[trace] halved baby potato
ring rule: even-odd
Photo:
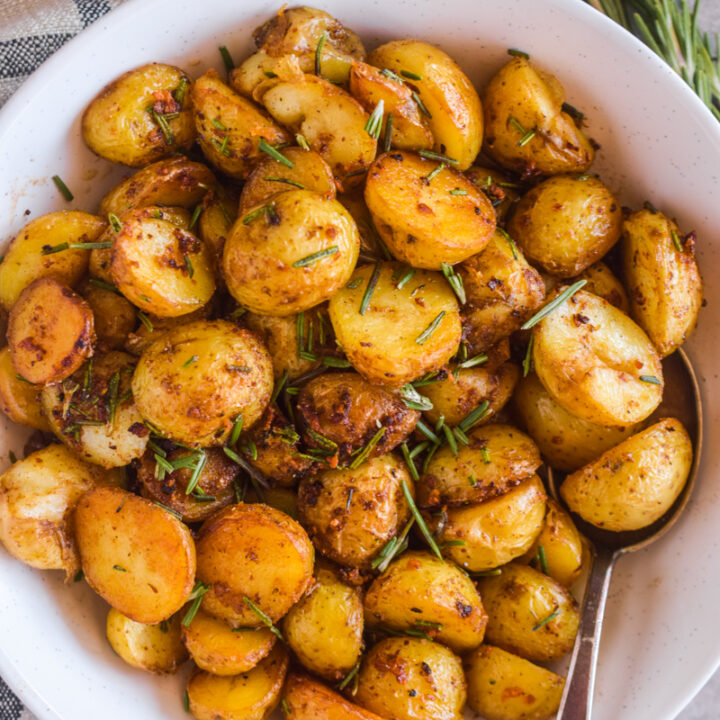
[[[102,351],[121,349],[127,341],[128,337],[135,327],[137,320],[134,306],[124,297],[118,291],[92,282],[87,282],[79,288],[80,293],[92,310],[98,347]]]
[[[5,347],[0,352],[0,409],[14,422],[40,430],[49,431],[51,426],[41,409],[40,398],[42,387],[21,379],[14,367],[11,360],[9,347]]]
[[[604,262],[598,260],[581,272],[574,280],[586,279],[587,283],[584,287],[586,291],[590,292],[601,297],[625,313],[630,315],[630,305],[626,291],[622,283]]]

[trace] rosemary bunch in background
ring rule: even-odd
[[[720,121],[720,77],[719,42],[717,34],[713,40],[699,29],[697,23],[700,0],[696,0],[692,8],[686,0],[585,0],[591,5],[623,26],[642,40],[673,68],[697,94]]]

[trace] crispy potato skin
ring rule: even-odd
[[[410,476],[403,463],[390,454],[368,460],[356,469],[333,469],[321,471],[313,477],[301,481],[298,493],[299,517],[319,552],[340,564],[369,570],[372,562],[386,542],[399,533],[410,517],[410,511],[401,489],[403,480],[412,492],[413,486]]]
[[[36,384],[44,384],[62,381],[78,369],[86,359],[92,355],[95,341],[94,321],[91,309],[82,298],[50,276],[45,276],[34,281],[21,292],[9,315],[7,335],[12,363],[16,371],[29,382]]]
[[[241,503],[225,508],[204,522],[197,535],[198,567],[198,578],[211,586],[203,600],[203,610],[235,627],[261,627],[263,622],[243,598],[247,597],[275,622],[284,616],[303,594],[311,581],[314,556],[314,549],[304,529],[287,515],[266,505]]]
[[[143,417],[171,438],[190,445],[203,447],[221,445],[225,442],[239,413],[243,415],[244,428],[249,428],[259,419],[268,403],[273,387],[271,360],[264,346],[252,333],[223,320],[206,321],[201,320],[172,328],[164,333],[145,350],[134,372],[132,386],[135,401]],[[188,364],[188,360],[197,356],[196,360]]]
[[[562,111],[565,95],[564,89],[553,75],[535,69],[525,58],[515,57],[494,76],[486,87],[482,101],[484,110],[485,130],[483,149],[502,167],[532,176],[536,174],[550,175],[566,172],[585,172],[594,160],[594,149],[589,141],[567,113]],[[522,145],[523,133],[509,121],[513,118],[526,131],[536,130],[535,135]]]
[[[467,302],[462,308],[462,318],[464,334],[475,352],[485,351],[518,329],[541,305],[545,297],[545,288],[541,276],[526,260],[519,248],[497,230],[483,251],[460,264],[457,269],[466,291]]]
[[[631,303],[632,316],[647,333],[663,358],[685,342],[695,326],[703,298],[703,287],[694,252],[694,234],[683,235],[675,223],[660,213],[647,210],[642,210],[631,215],[623,224],[623,238],[622,247],[623,267]],[[682,249],[678,251],[675,245],[674,237]]]
[[[130,619],[114,608],[110,608],[106,622],[106,636],[113,650],[127,663],[136,668],[160,675],[174,673],[187,658],[188,654],[181,640],[181,618],[177,615],[172,617],[165,626],[143,624]]]
[[[182,640],[192,659],[201,670],[220,676],[236,675],[247,672],[257,665],[272,650],[277,638],[268,628],[253,628],[249,630],[241,630],[233,629],[225,623],[206,613],[200,608],[189,625],[181,627]]]
[[[417,501],[421,507],[430,507],[444,505],[456,506],[482,502],[504,494],[534,473],[542,462],[539,450],[531,438],[511,426],[500,424],[491,424],[484,427],[477,428],[468,434],[469,445],[460,445],[456,456],[448,445],[441,447],[433,456],[417,488]]]
[[[626,314],[630,315],[630,306],[626,291],[621,282],[604,262],[598,261],[588,267],[575,278],[569,281],[571,284],[575,280],[586,279],[587,283],[584,287],[586,291],[590,292],[603,298]]]
[[[179,520],[155,504],[119,488],[100,487],[85,493],[76,506],[74,528],[83,571],[88,584],[112,606],[134,621],[149,624],[157,623],[169,618],[181,608],[193,587],[196,565],[195,545],[189,529]]]
[[[522,186],[512,180],[510,176],[497,169],[481,165],[473,165],[465,171],[465,175],[487,196],[494,208],[499,222],[504,221],[519,195]]]
[[[360,246],[359,234],[353,219],[340,203],[312,191],[298,189],[280,193],[273,198],[272,212],[262,210],[263,206],[253,208],[234,224],[223,253],[223,272],[229,291],[240,304],[256,313],[283,316],[308,310],[326,300],[349,281],[357,260]],[[327,255],[305,264],[305,260],[322,251],[328,251]],[[260,217],[254,217],[253,212],[260,210]]]
[[[43,250],[55,247],[62,243],[75,244],[95,241],[108,225],[101,217],[78,211],[61,211],[40,216],[23,227],[11,241],[0,267],[0,306],[9,311],[15,303],[23,289],[39,277],[52,276],[66,286],[72,287],[76,285],[88,267],[89,250],[71,248],[43,255]]]
[[[378,643],[366,654],[358,675],[358,690],[354,697],[358,704],[384,717],[400,720],[414,720],[418,718],[431,718],[435,720],[461,720],[466,698],[466,684],[460,659],[444,646],[427,640],[414,638],[390,637]],[[408,694],[411,689],[416,691],[414,695]]]
[[[42,412],[40,402],[41,387],[30,384],[19,379],[12,363],[9,348],[5,347],[0,352],[0,410],[14,422],[40,430],[45,431],[50,431],[50,424]]]
[[[522,248],[525,255],[531,262],[557,277],[566,278],[575,276],[606,254],[620,238],[622,219],[621,207],[609,189],[597,178],[586,176],[563,175],[552,177],[535,186],[520,199],[508,224],[508,231]]]
[[[437,47],[418,40],[404,39],[389,42],[375,49],[368,57],[368,63],[380,68],[387,68],[400,75],[405,70],[420,76],[423,80],[408,80],[407,84],[416,91],[430,115],[428,122],[435,141],[434,150],[457,160],[459,170],[465,170],[471,165],[478,153],[483,135],[483,115],[482,106],[476,90],[458,65],[445,53]]]
[[[443,562],[430,553],[411,551],[403,554],[389,566],[387,570],[373,581],[366,594],[364,602],[366,622],[370,627],[380,625],[401,632],[408,630],[420,630],[439,642],[448,646],[455,652],[461,654],[478,646],[483,640],[487,617],[476,589],[469,577],[450,563]]]
[[[382,263],[376,285],[364,314],[358,313],[375,266],[359,266],[353,274],[351,281],[332,296],[329,305],[330,317],[337,340],[353,367],[371,383],[391,387],[399,387],[422,376],[427,372],[442,368],[457,350],[461,337],[461,329],[458,305],[453,292],[441,274],[417,269],[409,281],[399,290],[396,283],[407,271],[407,267],[396,263]],[[417,340],[435,321],[439,322],[433,332],[420,344]]]
[[[408,408],[399,396],[380,387],[372,385],[356,373],[343,372],[320,376],[303,385],[298,395],[297,406],[297,416],[302,426],[306,428],[306,442],[312,446],[317,446],[308,430],[318,433],[337,444],[340,462],[344,464],[350,461],[352,453],[370,441],[380,428],[384,427],[385,431],[368,457],[375,457],[391,451],[409,436],[420,416],[420,412]]]
[[[190,147],[195,139],[195,131],[192,120],[191,103],[187,101],[193,81],[178,67],[157,63],[150,63],[124,73],[105,87],[89,104],[82,117],[82,133],[84,141],[93,152],[108,160],[133,167],[140,167]],[[170,131],[169,136],[164,134],[148,109],[149,106],[159,115],[180,113],[178,117],[165,121]],[[187,86],[184,103],[179,103],[172,95],[182,80]]]
[[[79,291],[92,310],[98,348],[104,350],[116,350],[122,348],[125,344],[136,323],[135,309],[127,299],[115,292],[86,282]]]
[[[623,427],[646,419],[662,401],[663,377],[659,355],[644,331],[623,313],[605,300],[580,289],[569,299],[536,325],[533,331],[533,362],[538,378],[553,399],[573,415],[596,424],[613,427]],[[660,384],[640,380],[640,376],[656,378]]]
[[[340,681],[353,668],[361,652],[363,644],[363,606],[358,589],[341,582],[330,568],[318,567],[315,572],[313,584],[303,598],[293,606],[283,620],[283,631],[289,646],[295,653],[303,666],[309,670],[331,681]]]
[[[609,427],[595,424],[571,414],[552,398],[534,373],[520,380],[513,399],[514,410],[528,433],[537,445],[544,459],[552,468],[566,472],[572,472],[587,464],[640,429],[638,424],[629,424],[625,426]]]
[[[615,531],[628,531],[643,528],[658,520],[672,505],[684,487],[692,464],[693,453],[691,440],[681,422],[674,418],[667,418],[632,436],[566,478],[561,488],[561,495],[570,509],[588,522],[605,529]]]
[[[477,584],[489,618],[486,630],[486,640],[491,644],[535,662],[548,662],[559,659],[572,649],[579,622],[578,605],[570,594],[560,583],[528,566],[512,563],[503,567],[501,575],[481,578]],[[559,613],[540,627],[537,626],[555,612]]]
[[[496,225],[495,213],[489,200],[461,173],[446,166],[428,182],[427,178],[438,166],[438,162],[409,152],[394,151],[380,155],[368,171],[364,195],[378,232],[395,258],[415,267],[439,271],[443,263],[454,264],[462,261],[480,252],[491,239]],[[452,195],[451,190],[465,190],[465,195]]]
[[[187,683],[187,692],[190,712],[196,720],[264,720],[278,704],[288,665],[288,654],[282,643],[276,643],[271,652],[253,668],[245,673],[232,676],[217,676],[204,671],[197,671]]]
[[[464,659],[463,663],[468,686],[468,706],[488,720],[549,720],[558,710],[565,682],[563,678],[548,670],[492,645],[483,645]]]
[[[72,512],[82,494],[99,485],[119,485],[123,476],[115,472],[107,473],[77,458],[61,445],[53,444],[31,454],[15,463],[0,477],[0,540],[11,554],[26,564],[39,569],[64,569],[67,581],[76,574],[80,564],[72,528]]]

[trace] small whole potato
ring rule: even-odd
[[[171,328],[150,344],[138,362],[132,380],[132,391],[136,404],[144,418],[170,438],[197,447],[223,445],[240,414],[243,419],[243,428],[250,428],[260,417],[269,401],[273,386],[271,359],[262,343],[250,332],[223,320],[206,321],[200,320]]]
[[[473,165],[465,171],[465,175],[487,196],[494,208],[499,221],[504,221],[519,195],[523,185],[511,180],[510,176],[497,169],[481,165]]]
[[[490,201],[461,173],[436,160],[427,159],[410,152],[393,151],[379,156],[369,170],[365,187],[365,199],[378,232],[394,257],[414,267],[440,271],[443,263],[456,264],[480,252],[489,242],[495,230],[496,218]]]
[[[431,718],[435,720],[461,720],[466,698],[466,684],[460,659],[444,646],[424,639],[415,638],[391,637],[376,644],[366,654],[358,674],[358,687],[354,698],[357,703],[382,717],[398,720],[415,720],[419,718]]]
[[[521,247],[528,260],[554,276],[565,278],[575,276],[605,255],[620,238],[622,219],[621,207],[609,189],[598,179],[588,176],[561,175],[550,178],[538,184],[520,199],[508,223],[508,231]]]
[[[559,492],[571,511],[576,513],[589,523],[611,531],[631,531],[646,527],[662,517],[679,496],[687,480],[693,461],[692,443],[682,423],[674,418],[667,418],[630,437],[566,478]]]
[[[210,251],[213,258],[213,263],[218,276],[221,267],[224,245],[231,231],[232,226],[237,218],[237,207],[239,200],[239,192],[233,187],[219,187],[203,200],[201,213],[197,225],[197,233]],[[222,277],[216,277],[216,282],[222,283]]]
[[[357,260],[361,243],[354,220],[339,202],[312,191],[297,189],[279,193],[269,203],[251,209],[235,223],[225,245],[222,266],[227,287],[235,299],[246,308],[257,313],[282,316],[307,310],[327,299],[349,281]]]
[[[160,63],[150,63],[125,73],[110,83],[90,102],[82,117],[82,135],[87,146],[96,154],[111,161],[134,167],[140,167],[190,147],[196,138],[189,99],[193,81],[180,68]]]
[[[123,348],[136,324],[135,309],[131,303],[116,290],[97,284],[92,279],[80,289],[80,293],[91,308],[93,314],[98,348],[102,350],[115,350]]]
[[[0,410],[14,422],[44,431],[50,431],[50,425],[41,408],[40,397],[43,387],[34,385],[20,378],[12,363],[9,348],[5,347],[0,352]]]
[[[630,306],[626,291],[621,282],[604,262],[597,261],[581,272],[574,280],[586,279],[588,283],[584,286],[587,291],[603,298],[626,314],[630,315]]]

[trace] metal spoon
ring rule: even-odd
[[[665,378],[665,393],[662,403],[649,421],[670,416],[678,418],[686,428],[693,443],[694,457],[689,476],[683,491],[668,512],[656,522],[644,529],[620,533],[602,530],[581,520],[578,516],[572,515],[578,527],[594,545],[594,557],[588,578],[579,628],[569,666],[567,680],[556,720],[591,720],[593,695],[600,638],[611,576],[616,561],[623,555],[646,547],[666,533],[675,524],[687,505],[695,482],[702,448],[702,405],[698,383],[692,365],[683,350],[678,350],[663,361],[663,370]],[[548,468],[548,483],[551,494],[560,502],[553,471]]]

